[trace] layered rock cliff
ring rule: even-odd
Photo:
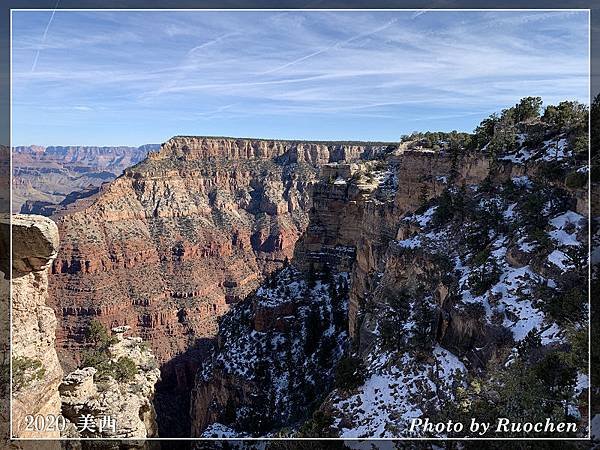
[[[13,171],[12,183],[13,187],[12,202],[13,212],[50,215],[54,205],[64,201],[66,196],[72,192],[91,187],[97,187],[121,174],[124,169],[142,160],[148,152],[157,149],[158,145],[151,144],[138,147],[48,146],[17,146],[12,149]]]
[[[12,218],[13,257],[12,264],[12,350],[13,388],[12,413],[13,435],[20,437],[49,438],[59,437],[59,430],[43,430],[27,429],[26,415],[60,415],[61,405],[58,389],[63,373],[55,348],[55,330],[57,322],[53,309],[47,305],[48,295],[48,270],[58,251],[58,230],[53,221],[41,216],[17,215]]]
[[[394,199],[396,237],[388,240],[380,254],[358,250],[350,298],[350,326],[354,333],[354,347],[365,363],[366,373],[363,383],[353,390],[335,389],[320,409],[330,420],[321,432],[344,437],[389,437],[407,435],[410,420],[415,417],[440,417],[437,411],[455,403],[459,389],[469,389],[469,381],[486,371],[498,378],[498,364],[510,364],[529,351],[539,355],[561,347],[572,348],[568,338],[569,321],[577,322],[575,329],[584,334],[586,290],[573,292],[575,279],[585,280],[586,217],[576,212],[577,197],[567,189],[547,186],[544,173],[533,163],[527,168],[512,162],[494,162],[487,156],[458,161],[459,171],[453,175],[445,158],[431,154],[405,153],[397,174],[402,181]],[[575,422],[585,423],[586,361],[582,360],[572,368],[574,386],[568,401]],[[553,307],[565,292],[574,296],[566,320]],[[442,196],[435,195],[436,184],[433,180],[449,183]],[[428,168],[419,174],[412,169],[419,166]],[[535,213],[529,210],[536,201],[539,206]],[[535,341],[533,350],[528,348],[529,341]],[[420,199],[407,194],[411,189]]]
[[[91,318],[96,318],[109,327],[129,325],[135,334],[149,341],[159,361],[165,363],[190,350],[203,348],[203,338],[211,338],[216,334],[218,317],[259,285],[261,279],[292,256],[296,241],[307,225],[311,187],[321,165],[333,161],[369,158],[391,151],[394,147],[381,143],[351,143],[278,141],[224,138],[174,137],[145,160],[129,169],[112,183],[101,187],[98,193],[78,200],[53,215],[62,237],[58,258],[53,265],[50,286],[53,305],[59,316],[58,346],[67,361],[81,347],[83,331]],[[178,358],[175,367],[164,368],[183,384],[192,379],[198,358]]]

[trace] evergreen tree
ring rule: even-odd
[[[306,321],[306,335],[304,347],[304,353],[307,355],[311,355],[316,349],[318,345],[322,329],[321,324],[321,310],[317,308],[315,309],[310,309],[307,316]]]
[[[437,227],[443,225],[452,219],[454,215],[454,211],[452,195],[448,189],[444,189],[437,202],[437,207],[432,217],[432,226]]]
[[[464,222],[466,214],[467,206],[467,201],[466,186],[462,183],[460,187],[456,194],[452,196],[452,205],[455,211],[457,212],[461,222]]]
[[[436,310],[429,302],[424,299],[420,301],[416,301],[415,308],[413,315],[413,320],[415,325],[413,331],[413,342],[416,347],[423,350],[431,347],[435,338],[434,331],[434,322]]]
[[[450,418],[454,421],[467,423],[474,417],[479,421],[495,423],[499,417],[507,418],[512,422],[543,422],[548,418],[554,422],[564,421],[564,410],[561,403],[550,398],[547,386],[539,378],[534,371],[519,358],[506,367],[498,366],[490,367],[489,372],[495,375],[492,377],[472,379],[466,389],[460,387],[455,398],[447,401],[440,409],[440,418]],[[496,435],[492,430],[487,437],[525,437],[525,433],[507,434],[503,432]],[[528,437],[543,437],[538,433],[532,434]]]
[[[534,327],[533,329],[528,332],[528,333],[522,341],[518,343],[517,348],[520,357],[521,357],[525,360],[542,346],[541,337],[538,329]]]
[[[560,404],[564,404],[564,419],[568,418],[568,411],[566,401],[573,397],[573,392],[577,378],[577,369],[574,367],[565,363],[559,352],[554,351],[549,353],[538,363],[534,366],[533,370],[536,375],[544,384],[547,388],[548,396],[548,400]]]
[[[105,327],[100,321],[96,319],[92,319],[88,327],[85,332],[85,338],[87,342],[95,345],[98,349],[102,349],[106,348],[112,344],[116,342],[116,338],[112,337],[108,331]]]
[[[233,397],[228,397],[221,420],[225,425],[230,426],[235,422],[237,414],[236,409],[235,403],[232,398]]]
[[[540,113],[542,106],[542,101],[541,97],[530,97],[532,96],[521,99],[520,101],[515,107],[515,118],[517,122],[521,122],[530,120],[535,119],[540,117]]]
[[[419,203],[420,207],[424,207],[426,204],[428,200],[428,189],[427,184],[423,183],[420,188],[419,195]]]
[[[363,384],[365,379],[366,371],[364,364],[360,358],[352,356],[341,359],[336,368],[335,384],[337,388],[347,391],[354,389]]]
[[[329,264],[325,263],[323,267],[322,272],[322,279],[323,283],[329,284],[333,284],[333,277],[331,268],[330,268]]]

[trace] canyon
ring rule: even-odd
[[[12,162],[13,166],[12,183],[12,205],[13,213],[41,214],[48,216],[66,199],[69,203],[68,194],[99,187],[103,183],[111,181],[122,173],[124,169],[144,159],[148,152],[159,148],[154,143],[137,147],[120,146],[110,147],[78,146],[17,146],[12,148]]]
[[[92,318],[108,327],[130,326],[133,333],[148,342],[161,365],[163,382],[175,396],[183,392],[182,402],[188,401],[188,393],[200,363],[210,349],[218,328],[218,318],[259,286],[264,276],[283,265],[293,254],[296,241],[306,228],[311,205],[310,190],[322,166],[335,161],[352,161],[371,158],[393,150],[396,144],[384,143],[305,142],[181,136],[172,138],[141,162],[125,170],[122,176],[90,195],[63,206],[51,216],[59,228],[61,243],[50,273],[50,303],[58,315],[57,348],[66,371],[80,365],[85,331]],[[159,402],[165,408],[167,400]]]
[[[147,436],[157,433],[151,419],[155,408],[159,436],[228,437],[408,437],[407,425],[412,417],[470,414],[454,407],[484,402],[476,386],[486,385],[495,396],[481,410],[493,409],[509,394],[526,401],[521,392],[495,386],[499,379],[514,378],[513,369],[531,376],[563,370],[570,383],[561,397],[570,418],[582,425],[586,420],[585,402],[589,375],[581,344],[586,325],[584,277],[589,200],[583,155],[574,149],[582,128],[558,126],[537,116],[511,125],[515,143],[494,148],[495,139],[506,131],[475,137],[486,142],[474,146],[470,136],[447,133],[435,138],[435,150],[427,136],[409,136],[396,143],[291,141],[216,137],[175,136],[113,181],[72,196],[50,212],[61,236],[55,254],[43,261],[48,270],[48,302],[56,315],[56,349],[65,373],[72,372],[77,383],[87,385],[92,372],[82,369],[90,344],[86,333],[94,322],[113,330],[127,329],[148,343],[160,367],[160,378],[151,376],[145,399],[140,400]],[[534,414],[561,415],[550,403],[523,404]],[[559,391],[556,385],[546,384],[536,387],[547,396]]]
[[[252,436],[382,438],[408,436],[411,417],[449,417],[461,417],[460,396],[473,405],[492,394],[484,410],[495,409],[503,394],[495,394],[497,377],[524,377],[524,370],[568,370],[571,385],[565,405],[569,418],[583,428],[587,418],[586,399],[588,385],[586,344],[579,348],[576,339],[585,339],[587,291],[579,283],[586,279],[585,249],[587,244],[588,189],[565,182],[564,175],[585,169],[585,160],[568,147],[573,138],[549,126],[533,144],[519,145],[494,155],[484,151],[442,152],[408,142],[372,161],[339,162],[323,165],[319,180],[313,187],[307,228],[297,243],[288,267],[276,271],[254,292],[220,321],[216,347],[197,375],[192,392],[191,415],[193,437],[237,437]],[[530,413],[559,417],[564,413],[537,401],[522,407]],[[522,142],[541,128],[539,123],[521,123],[517,129]],[[553,361],[569,353],[581,355],[565,369]],[[526,394],[506,390],[520,399]],[[317,310],[319,322],[310,315]],[[540,389],[558,390],[554,385]]]

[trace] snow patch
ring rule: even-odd
[[[533,185],[532,181],[530,180],[528,176],[522,176],[518,177],[513,177],[512,180],[515,185],[519,187],[531,188]]]
[[[574,266],[571,262],[571,259],[564,253],[559,250],[554,250],[548,257],[549,261],[564,271],[574,268]]]
[[[227,426],[217,422],[210,425],[202,432],[201,438],[229,438],[246,437],[247,435],[237,432],[231,428]]]

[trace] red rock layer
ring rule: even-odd
[[[77,360],[86,326],[91,318],[96,318],[107,326],[130,325],[133,333],[149,341],[158,360],[166,362],[194,347],[204,338],[213,338],[217,329],[217,320],[229,307],[256,287],[264,275],[292,256],[296,241],[307,225],[311,185],[321,164],[331,161],[369,157],[389,148],[383,144],[310,143],[216,138],[176,137],[170,140],[143,162],[126,170],[124,174],[93,196],[78,201],[53,216],[59,227],[61,238],[59,254],[53,265],[50,280],[50,300],[59,317],[58,344],[64,360]]]

